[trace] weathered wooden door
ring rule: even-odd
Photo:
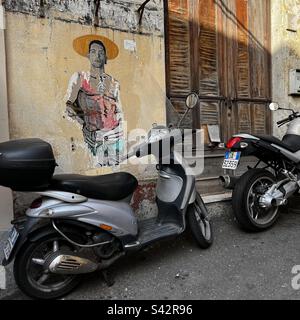
[[[193,90],[199,94],[201,102],[199,107],[185,124],[187,126],[202,127],[206,132],[206,144],[208,148],[212,146],[213,141],[208,133],[211,127],[218,126],[220,130],[220,139],[225,142],[233,133],[242,132],[262,134],[270,132],[270,119],[267,104],[270,99],[270,38],[269,34],[270,24],[269,0],[170,0],[166,2],[167,10],[166,38],[167,64],[167,95],[178,110],[183,111],[185,96]]]
[[[267,134],[271,132],[270,113],[267,106],[270,100],[271,93],[270,86],[271,73],[270,60],[270,5],[269,0],[169,0],[165,2],[166,14],[166,64],[167,96],[179,112],[184,112],[185,97],[192,91],[197,92],[200,98],[200,105],[184,123],[185,127],[203,128],[205,132],[206,158],[205,172],[203,179],[212,180],[222,173],[221,164],[224,152],[218,148],[218,137],[224,143],[235,133]],[[168,114],[168,120],[172,122],[172,114]]]

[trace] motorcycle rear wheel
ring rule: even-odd
[[[238,181],[234,189],[232,199],[233,211],[238,223],[243,230],[250,232],[259,232],[268,229],[274,225],[279,215],[279,207],[274,207],[267,209],[265,209],[259,206],[259,197],[265,193],[276,181],[275,176],[270,171],[262,169],[251,169],[242,176]]]

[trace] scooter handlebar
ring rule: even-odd
[[[286,118],[282,120],[277,122],[277,124],[279,127],[284,125],[285,124],[290,122],[294,120],[294,119],[299,117],[299,114],[297,113],[293,113],[293,114]]]
[[[290,117],[287,118],[277,122],[277,126],[278,124],[280,126],[285,124],[291,121],[290,118]]]

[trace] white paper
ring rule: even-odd
[[[219,143],[221,142],[220,135],[220,129],[219,125],[208,125],[208,129],[209,135],[211,142],[215,143]]]
[[[136,51],[136,42],[133,40],[124,40],[124,46],[125,50],[131,51],[133,51],[131,52]]]

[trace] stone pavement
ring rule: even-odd
[[[208,250],[199,249],[192,238],[186,234],[175,239],[162,242],[134,255],[128,256],[117,262],[111,269],[111,273],[116,283],[111,287],[107,287],[101,275],[96,273],[85,276],[83,283],[73,292],[64,298],[65,300],[124,299],[182,300],[215,299],[300,299],[300,291],[293,290],[292,283],[293,275],[292,270],[295,265],[300,265],[300,215],[296,213],[283,213],[275,226],[269,231],[257,234],[246,233],[239,229],[232,216],[230,203],[209,206],[212,217],[215,239],[213,246]],[[11,271],[11,265],[7,270],[7,290],[0,290],[0,299],[11,299],[22,300],[29,299],[19,291],[14,282]],[[4,242],[0,240],[0,245]]]

